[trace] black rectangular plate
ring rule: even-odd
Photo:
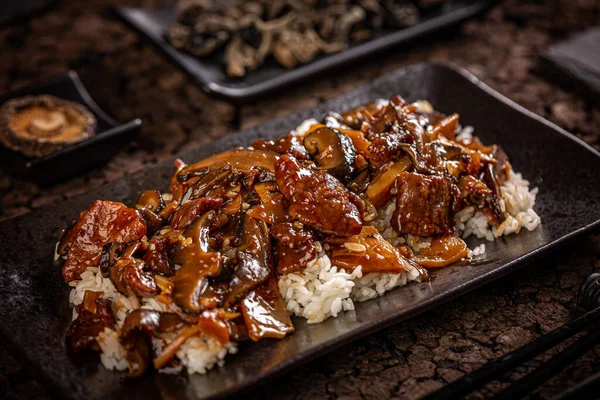
[[[553,45],[543,52],[540,57],[541,73],[551,80],[561,85],[564,89],[576,92],[588,98],[590,101],[600,103],[600,27],[595,27],[570,39]]]
[[[166,28],[176,20],[176,10],[174,5],[151,10],[125,7],[116,9],[117,14],[128,24],[151,42],[163,54],[192,78],[205,92],[235,103],[244,103],[297,82],[385,50],[457,24],[484,11],[493,5],[497,0],[446,0],[442,6],[431,10],[425,10],[421,22],[413,26],[382,35],[366,42],[352,45],[348,50],[333,55],[323,55],[309,63],[287,71],[273,60],[268,60],[256,70],[249,72],[243,79],[232,79],[227,76],[218,55],[200,60],[171,46],[163,37]]]
[[[121,124],[105,113],[94,101],[74,70],[55,77],[43,82],[0,97],[0,106],[5,102],[11,99],[25,96],[48,95],[82,104],[97,118],[97,127],[96,134],[91,138],[40,158],[30,158],[0,145],[0,163],[4,169],[16,177],[34,181],[41,184],[51,184],[72,175],[82,172],[107,161],[138,135],[142,121],[137,119]]]
[[[59,268],[51,266],[54,245],[61,229],[98,198],[132,203],[140,192],[148,188],[166,189],[173,170],[171,160],[83,195],[0,224],[0,291],[1,335],[9,347],[63,398],[71,399],[158,398],[200,399],[234,394],[263,382],[344,344],[425,311],[519,268],[578,234],[599,225],[600,154],[563,130],[506,99],[463,70],[439,64],[421,64],[399,70],[353,92],[339,97],[316,108],[299,112],[229,136],[204,148],[182,153],[179,157],[191,162],[219,151],[247,144],[260,137],[276,138],[310,117],[320,118],[326,111],[346,109],[400,93],[408,100],[427,99],[444,113],[459,112],[463,124],[473,125],[484,143],[500,143],[510,156],[512,165],[540,189],[536,211],[542,216],[542,225],[532,232],[525,231],[487,244],[486,260],[477,265],[457,266],[433,271],[431,281],[398,288],[377,299],[357,304],[355,311],[347,312],[320,324],[308,325],[301,319],[294,319],[297,332],[284,339],[241,344],[239,353],[228,357],[224,367],[216,368],[208,374],[186,377],[162,374],[150,374],[140,380],[119,384],[120,375],[100,368],[96,354],[82,360],[69,355],[63,341],[71,318],[68,296],[69,288],[62,280]]]

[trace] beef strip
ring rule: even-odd
[[[275,164],[275,173],[277,184],[283,195],[290,201],[289,214],[303,223],[323,232],[342,236],[346,236],[360,233],[362,226],[362,221],[359,209],[353,202],[345,188],[337,179],[325,172],[310,169],[301,165],[295,158],[285,155]]]
[[[295,224],[289,223],[282,223],[275,225],[270,228],[270,232],[275,240],[275,253],[277,264],[277,272],[279,276],[290,273],[302,271],[307,267],[308,263],[312,261],[316,258],[317,254],[314,237],[311,231],[308,230],[296,222]]]
[[[80,218],[73,228],[73,234],[67,258],[62,270],[64,280],[68,282],[78,279],[80,274],[88,267],[98,267],[100,260],[103,246],[109,243],[114,242],[125,244],[141,239],[146,233],[146,223],[140,214],[134,209],[128,208],[122,203],[98,200],[86,211],[81,214]]]
[[[403,234],[411,234],[417,236],[449,235],[453,232],[454,220],[452,209],[453,200],[452,193],[452,184],[449,178],[441,176],[428,176],[416,173],[402,172],[397,179],[397,187],[398,187],[396,208],[391,221],[393,228]]]

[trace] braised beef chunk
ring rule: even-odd
[[[98,350],[97,336],[106,328],[113,329],[115,324],[110,301],[100,298],[101,293],[89,291],[85,291],[84,300],[76,309],[78,316],[71,324],[67,333],[67,339],[72,349],[78,351],[88,348]]]
[[[388,163],[396,160],[404,154],[403,147],[413,142],[413,136],[406,132],[399,130],[380,135],[373,140],[369,147],[370,157],[370,164],[372,168],[376,170]]]
[[[146,223],[140,214],[134,209],[128,208],[122,203],[98,200],[86,211],[82,213],[77,223],[73,228],[73,234],[67,258],[62,271],[65,281],[69,282],[79,278],[80,274],[88,267],[97,267],[100,261],[103,245],[114,242],[125,244],[141,239],[146,233]]]
[[[386,101],[382,101],[353,109],[347,111],[342,114],[343,123],[353,129],[360,130],[369,135],[377,134],[385,131],[392,126],[397,116],[396,108],[391,104]]]
[[[289,133],[282,138],[275,141],[262,139],[257,140],[252,143],[252,147],[256,149],[270,150],[280,154],[289,154],[301,160],[308,158],[306,151],[299,138]]]
[[[428,176],[416,173],[402,172],[397,179],[397,201],[396,208],[391,221],[393,227],[400,233],[418,236],[448,235],[453,232],[454,224],[454,219],[452,211],[452,194],[451,182],[448,178],[441,176]]]
[[[295,158],[285,155],[275,165],[275,174],[277,183],[281,192],[290,201],[289,214],[303,223],[323,232],[345,236],[359,233],[362,227],[362,221],[359,210],[351,200],[346,189],[337,179],[323,171],[313,170],[303,166]]]
[[[275,240],[275,254],[278,276],[290,273],[304,270],[308,264],[316,258],[317,253],[313,234],[298,222],[293,223],[282,223],[275,225],[270,228],[270,232]]]

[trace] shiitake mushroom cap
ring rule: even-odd
[[[313,161],[318,169],[326,171],[343,182],[348,181],[354,171],[354,164],[356,157],[355,149],[350,138],[336,129],[328,127],[321,127],[311,132],[305,136],[303,143]]]
[[[42,157],[63,148],[90,138],[95,134],[97,125],[96,118],[81,104],[46,95],[40,96],[28,96],[11,100],[5,103],[0,110],[0,142],[9,149],[20,152],[30,157]]]

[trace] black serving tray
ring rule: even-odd
[[[553,45],[541,53],[538,71],[545,77],[558,84],[566,90],[574,92],[585,97],[591,102],[600,103],[600,27],[595,27],[574,37],[562,42]]]
[[[27,215],[0,223],[0,316],[0,336],[9,349],[62,399],[202,399],[236,395],[328,352],[344,344],[421,313],[514,271],[554,250],[566,241],[600,225],[600,173],[600,154],[581,141],[555,125],[528,111],[494,91],[464,70],[439,64],[418,64],[380,78],[370,84],[311,109],[302,111],[229,136],[202,148],[182,152],[177,156],[190,163],[223,150],[249,144],[260,137],[272,139],[280,136],[308,118],[319,118],[329,110],[343,111],[378,99],[400,94],[408,100],[427,99],[439,110],[445,113],[459,112],[462,124],[472,125],[484,143],[498,143],[505,149],[514,167],[540,189],[535,208],[542,219],[542,225],[532,232],[525,231],[486,244],[485,259],[475,264],[448,267],[431,271],[431,280],[421,283],[413,283],[393,290],[376,299],[356,304],[356,310],[342,313],[319,324],[306,324],[304,320],[293,318],[296,332],[281,340],[264,340],[257,343],[241,343],[238,354],[228,356],[224,367],[217,367],[206,375],[185,376],[150,373],[140,379],[122,382],[120,374],[102,369],[96,354],[74,357],[66,349],[64,336],[73,314],[68,301],[70,288],[62,279],[60,268],[52,266],[55,243],[61,230],[96,199],[109,199],[132,204],[144,189],[167,189],[174,170],[172,159],[58,204],[40,208]],[[472,239],[471,247],[479,242]]]
[[[151,10],[135,8],[115,8],[117,15],[152,43],[163,54],[186,73],[207,93],[234,103],[244,103],[282,88],[327,71],[380,52],[403,43],[407,43],[431,33],[453,26],[490,8],[497,0],[446,0],[442,6],[423,11],[421,22],[411,27],[389,32],[366,42],[352,45],[348,50],[333,55],[323,55],[309,63],[290,70],[285,69],[272,60],[268,60],[255,71],[251,71],[242,79],[234,79],[227,76],[218,54],[204,59],[196,58],[171,46],[163,37],[164,30],[176,20],[176,5],[172,5]]]
[[[94,101],[83,85],[76,72],[71,71],[55,77],[47,81],[0,97],[0,106],[5,102],[13,98],[31,95],[52,95],[59,98],[79,103],[85,106],[97,118],[97,127],[96,134],[91,138],[40,158],[30,158],[18,152],[13,151],[0,145],[0,166],[11,174],[21,179],[31,180],[41,184],[52,184],[69,176],[79,173],[106,162],[138,134],[141,124],[141,120],[137,119],[121,124],[105,113]]]

